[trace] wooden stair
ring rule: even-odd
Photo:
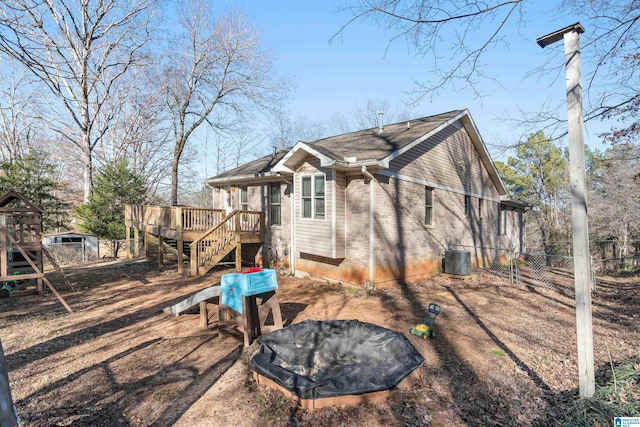
[[[233,213],[224,218],[222,222],[215,227],[209,230],[190,245],[190,251],[192,255],[190,260],[191,270],[191,275],[196,276],[203,275],[220,262],[224,258],[233,251],[239,248],[239,234],[236,230],[236,215]]]
[[[150,259],[157,258],[160,266],[163,262],[165,254],[171,258],[175,257],[179,262],[178,271],[182,273],[182,262],[189,262],[190,276],[200,276],[205,274],[216,265],[224,261],[227,256],[235,252],[236,269],[240,269],[244,244],[263,244],[265,230],[264,213],[259,211],[236,210],[228,214],[223,210],[200,208],[144,206],[125,205],[125,225],[127,229],[127,239],[131,239],[131,230],[134,229],[134,240],[140,230],[145,233],[145,258]],[[135,254],[130,250],[130,257]],[[182,251],[177,251],[180,246]]]

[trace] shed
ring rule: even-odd
[[[74,260],[78,260],[85,262],[99,258],[99,240],[97,236],[76,231],[66,231],[68,232],[51,233],[43,236],[42,243],[49,251],[58,255],[63,254],[67,254],[64,258],[70,257]]]

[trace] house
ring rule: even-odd
[[[219,209],[263,212],[265,216],[264,242],[256,255],[258,260],[268,252],[277,253],[279,263],[297,274],[310,274],[355,284],[383,285],[430,276],[440,272],[444,252],[453,247],[471,247],[472,263],[479,264],[490,262],[498,255],[498,250],[510,247],[518,251],[524,251],[525,204],[511,199],[493,163],[469,112],[464,109],[437,115],[331,137],[311,142],[298,142],[293,148],[277,152],[211,178],[206,181],[213,190],[213,208]]]

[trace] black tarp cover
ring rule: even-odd
[[[401,333],[372,324],[355,320],[343,320],[321,321],[307,320],[257,338],[260,345],[257,353],[250,361],[251,370],[274,381],[301,399],[312,399],[350,395],[356,395],[391,389],[423,363],[424,359],[407,338]]]

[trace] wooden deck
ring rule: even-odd
[[[184,254],[184,244],[190,244],[190,269],[191,275],[202,275],[219,262],[227,255],[235,250],[236,254],[236,267],[240,268],[241,244],[246,243],[262,243],[264,239],[264,213],[254,211],[234,211],[227,215],[224,210],[201,208],[147,206],[125,205],[125,225],[127,229],[127,240],[130,236],[133,228],[136,240],[138,232],[148,233],[158,238],[161,246],[165,240],[175,241],[178,254],[178,270],[182,273],[182,258]],[[159,263],[162,264],[162,251],[158,251]]]

